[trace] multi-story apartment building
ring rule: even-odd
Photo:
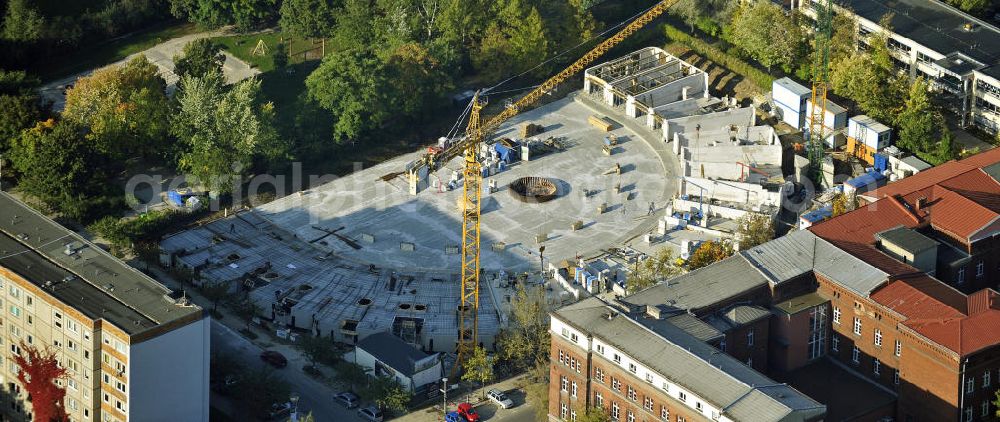
[[[693,402],[696,411],[726,402],[687,377],[714,379],[688,359],[692,354],[710,362],[719,371],[728,372],[732,361],[792,385],[826,405],[825,417],[838,420],[966,421],[992,420],[996,409],[993,404],[1000,374],[1000,267],[1000,148],[931,169],[874,191],[859,209],[741,252],[732,257],[615,301],[611,307],[589,301],[554,312],[550,412],[552,418],[572,419],[573,407],[600,404],[619,418],[648,417],[645,388],[667,381],[666,396],[650,395],[653,405],[664,403],[667,413],[698,421],[699,414],[675,403],[677,396],[702,398]],[[743,420],[742,415],[721,413],[718,417]],[[655,339],[680,347],[647,343]],[[818,382],[816,373],[829,377]]]
[[[937,0],[901,0],[895,1],[848,0],[834,2],[835,13],[851,13],[858,18],[859,48],[866,49],[866,35],[885,30],[879,23],[883,16],[892,15],[888,44],[897,68],[915,78],[919,76],[928,80],[933,88],[940,93],[949,109],[958,115],[962,126],[973,125],[991,133],[997,133],[1000,128],[1000,29],[990,23],[978,19]],[[826,4],[824,0],[792,0],[789,5],[814,18],[818,6]]]
[[[64,405],[71,421],[208,421],[209,319],[201,309],[77,235],[31,209],[4,193],[0,193],[0,346],[3,351],[0,355],[0,420],[21,421],[31,420],[32,405],[17,378],[18,368],[10,356],[23,353],[22,344],[55,351],[59,362],[69,374],[58,384],[66,389]]]
[[[822,421],[826,407],[788,386],[770,379],[670,322],[657,312],[635,313],[607,304],[596,298],[589,298],[551,313],[552,348],[549,393],[549,418],[574,421],[589,408],[599,408],[608,413],[612,420],[629,422],[646,421],[693,422],[698,421]]]

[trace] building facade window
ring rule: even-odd
[[[966,407],[964,411],[965,415],[965,421],[972,421],[973,419],[973,410],[971,406],[967,407]]]
[[[599,367],[598,367],[596,368],[595,369],[595,379],[602,383],[606,382],[605,381],[605,377],[603,369]]]
[[[991,383],[991,373],[988,369],[987,371],[985,371],[982,378],[983,378],[982,383],[983,387],[989,387]]]
[[[897,368],[895,371],[894,369],[894,375],[893,382],[895,385],[899,385],[900,381],[900,372]]]
[[[977,264],[976,269],[976,277],[981,279],[984,275],[984,263],[985,262],[981,261]]]
[[[595,405],[599,408],[603,407],[603,397],[602,392],[598,391],[596,392],[595,393],[595,398],[594,396]]]
[[[960,267],[958,271],[957,280],[957,284],[961,284],[965,282],[965,273],[966,271],[964,267]]]
[[[596,345],[596,350],[598,353],[603,355],[604,351],[604,346],[600,344]]]
[[[753,346],[754,344],[754,330],[755,329],[751,328],[747,331],[746,337],[747,335],[747,345],[749,346]]]
[[[611,415],[612,419],[616,421],[620,419],[620,408],[617,402],[612,402],[611,407]]]
[[[877,346],[881,347],[882,343],[882,334],[881,330],[876,328],[874,332],[874,344]]]
[[[561,391],[568,391],[568,380],[565,376],[561,376],[560,378],[561,386]]]
[[[560,417],[565,420],[567,418],[568,410],[568,406],[565,402],[560,405]]]
[[[613,377],[612,378],[612,388],[617,391],[620,392],[621,392],[621,382],[617,379]]]
[[[646,382],[651,383],[653,383],[653,376],[652,374],[647,372],[645,375],[645,378]]]
[[[621,362],[621,356],[617,354],[614,354],[613,357],[613,361],[618,364],[622,363]]]
[[[839,307],[834,307],[833,310],[833,322],[840,325],[840,321],[841,311]]]
[[[827,335],[827,324],[825,307],[820,307],[811,308],[809,321],[810,325],[810,330],[808,342],[809,359],[815,359],[825,355],[825,343]]]
[[[660,416],[661,420],[666,421],[670,420],[669,419],[669,411],[667,407],[663,405],[661,405],[660,411],[661,409]]]
[[[831,345],[832,349],[835,353],[839,351],[839,338],[837,335],[833,335],[831,341]]]
[[[634,374],[637,372],[637,368],[636,364],[632,363],[629,363],[628,368],[630,372]]]
[[[577,412],[574,410],[572,410],[570,416],[571,421],[575,422],[577,419]]]
[[[726,352],[726,340],[727,339],[723,338],[720,340],[719,347],[720,351],[725,352]]]
[[[990,406],[990,402],[988,401],[983,401],[981,405],[981,417],[985,417],[989,415]]]
[[[852,353],[852,361],[857,365],[860,361],[860,352],[857,346],[853,346]]]
[[[571,384],[571,397],[576,398],[578,389],[577,384],[574,380]]]
[[[627,396],[629,400],[636,401],[637,399],[637,395],[635,390],[630,386],[628,386],[627,389]]]
[[[853,333],[856,335],[860,336],[861,335],[862,327],[862,323],[859,317],[854,317],[853,329]]]
[[[895,356],[899,357],[901,354],[902,345],[900,340],[895,340],[894,351]]]
[[[654,403],[651,397],[644,397],[644,409],[649,410],[647,411],[652,411],[654,407]]]
[[[558,354],[558,358],[560,363],[565,365],[566,363],[565,359],[565,355],[563,351],[559,349]]]
[[[879,360],[877,359],[873,359],[873,374],[876,375],[880,375],[880,368],[881,364]]]
[[[627,410],[627,422],[635,422],[635,416],[632,410]]]
[[[965,393],[967,394],[972,393],[975,389],[975,382],[974,377],[969,377],[966,382],[966,389]]]
[[[678,392],[678,399],[682,402],[686,402],[686,393],[684,392]]]

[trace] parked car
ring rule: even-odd
[[[505,393],[497,389],[491,389],[486,393],[489,400],[493,402],[499,406],[504,409],[508,409],[514,407],[514,403],[511,399],[507,397]]]
[[[348,409],[356,408],[359,404],[359,397],[355,393],[349,392],[341,392],[334,395],[334,400],[343,405]]]
[[[457,413],[459,412],[451,411],[446,414],[445,418],[445,422],[464,422],[464,419]]]
[[[474,407],[469,403],[460,403],[457,408],[457,413],[461,416],[468,422],[478,422],[480,418]]]
[[[285,368],[288,364],[288,360],[284,355],[279,352],[270,350],[266,350],[261,353],[260,356],[261,359],[269,364],[278,368]]]
[[[273,403],[270,410],[269,415],[269,419],[277,419],[288,415],[291,413],[293,406],[289,401],[284,403]]]
[[[381,411],[374,406],[369,406],[362,408],[357,411],[358,415],[363,419],[372,422],[383,422],[383,415]]]

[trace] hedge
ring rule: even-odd
[[[748,79],[760,88],[764,93],[771,90],[774,77],[744,61],[700,39],[693,37],[689,34],[669,24],[663,24],[664,31],[668,39],[683,44],[702,56]]]

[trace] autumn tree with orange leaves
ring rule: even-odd
[[[57,385],[55,381],[65,379],[67,375],[67,370],[59,365],[54,351],[47,349],[41,350],[22,341],[20,345],[22,353],[13,355],[13,360],[19,369],[17,377],[21,384],[28,393],[29,400],[32,404],[34,422],[44,422],[63,421],[67,420],[67,415],[63,406],[63,401],[65,394],[65,389]]]

